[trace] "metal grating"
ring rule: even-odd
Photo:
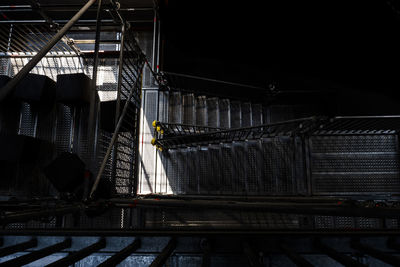
[[[0,56],[14,56],[25,55],[32,56],[38,53],[53,37],[56,33],[55,29],[51,29],[48,24],[14,24],[2,23],[0,26]],[[69,38],[65,36],[50,50],[49,53],[64,56],[75,55],[78,51]]]
[[[400,192],[400,166],[398,162],[398,137],[394,135],[356,135],[342,136],[314,136],[310,138],[312,181],[314,194],[345,194],[349,195],[393,193]]]

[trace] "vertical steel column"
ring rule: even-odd
[[[54,253],[70,247],[71,245],[71,239],[69,238],[64,241],[44,248],[16,258],[10,260],[2,263],[1,262],[0,266],[8,266],[12,267],[16,266],[20,266],[28,264],[37,260],[48,256]]]
[[[131,172],[133,177],[132,178],[134,179],[130,179],[130,186],[131,194],[136,197],[137,193],[138,185],[139,181],[138,176],[139,178],[139,154],[140,152],[139,147],[140,123],[141,111],[140,113],[141,107],[141,103],[138,104],[140,105],[136,107],[136,118],[135,125],[136,123],[135,132],[135,144],[133,144],[134,152],[134,164],[130,165],[134,168]],[[137,78],[140,79],[140,80],[138,84],[139,88],[140,96],[141,101],[143,99],[142,94],[143,70],[144,66],[142,64],[142,68],[140,74],[141,75]]]
[[[49,267],[61,267],[59,266],[65,267],[69,266],[82,259],[103,248],[106,246],[106,242],[105,238],[101,238],[99,241],[91,245],[73,253],[59,260],[48,265],[46,266]]]
[[[95,144],[97,140],[94,139],[95,135],[95,126],[94,128],[95,120],[95,111],[97,96],[96,98],[97,92],[97,87],[96,89],[97,81],[97,70],[99,62],[99,50],[100,42],[101,22],[102,0],[98,0],[98,4],[96,20],[96,32],[95,39],[94,54],[93,71],[92,75],[91,96],[90,103],[89,120],[88,131],[89,145],[89,149],[92,155],[91,164],[91,169],[94,170],[95,166],[96,153]]]
[[[168,243],[167,245],[161,252],[154,260],[149,267],[162,267],[175,249],[177,244],[177,240],[174,238],[172,238]]]
[[[25,242],[10,246],[5,247],[0,249],[0,257],[2,257],[13,254],[17,252],[20,252],[25,250],[29,248],[36,247],[37,245],[37,240],[36,238],[32,238],[31,240]]]
[[[134,252],[140,247],[141,243],[140,239],[135,239],[135,241],[126,247],[122,250],[115,254],[104,262],[99,265],[98,266],[98,267],[102,267],[115,266],[117,265]]]

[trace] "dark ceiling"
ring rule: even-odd
[[[399,65],[400,61],[400,17],[395,2],[378,0],[366,1],[361,0],[347,1],[334,0],[314,1],[218,1],[206,0],[200,1],[168,0],[161,3],[163,31],[165,35],[164,70],[262,86],[266,87],[269,82],[282,78],[291,77],[295,80],[321,80],[346,86],[372,90],[395,89],[400,87]]]

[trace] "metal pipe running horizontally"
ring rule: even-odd
[[[204,209],[244,210],[253,211],[261,211],[285,214],[304,214],[315,215],[338,216],[360,217],[377,218],[400,218],[400,208],[372,207],[364,207],[346,203],[304,203],[282,202],[267,203],[265,202],[245,202],[225,201],[189,200],[157,199],[143,199],[135,198],[133,199],[111,199],[110,201],[117,206],[126,207],[159,208],[170,208],[193,209],[199,208]]]
[[[21,80],[29,73],[46,54],[50,51],[57,42],[61,40],[66,33],[79,19],[97,0],[89,0],[80,10],[80,11],[75,14],[53,37],[25,66],[4,86],[0,92],[0,101],[4,100],[4,99]]]
[[[21,222],[25,222],[30,220],[39,219],[46,217],[53,216],[69,214],[73,213],[78,212],[84,208],[84,206],[80,204],[75,204],[77,205],[72,205],[56,207],[39,210],[34,210],[5,214],[0,216],[0,225],[5,225],[10,223]]]

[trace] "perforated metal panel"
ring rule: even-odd
[[[207,107],[207,117],[208,115],[207,125],[211,127],[219,127],[219,102],[218,98],[208,98],[206,102]]]
[[[361,135],[357,136],[315,136],[311,138],[311,156],[312,160],[311,164],[313,191],[314,194],[346,194],[350,195],[369,194],[392,193],[400,192],[400,171],[397,136],[391,135]]]
[[[189,148],[186,156],[187,168],[188,168],[187,177],[188,184],[186,192],[188,194],[198,194],[199,192],[199,182],[198,178],[199,178],[197,174],[199,170],[198,169],[198,163],[196,159],[197,152],[197,148]]]
[[[251,108],[252,122],[252,126],[257,126],[263,124],[263,118],[262,105],[260,104],[252,104]]]
[[[230,128],[230,100],[228,99],[223,99],[219,100],[219,109],[220,127],[223,128]]]
[[[195,124],[195,104],[194,95],[192,94],[186,94],[188,95],[183,95],[182,102],[183,100],[183,120],[183,124]]]
[[[220,168],[221,160],[220,147],[217,145],[212,145],[210,146],[209,147],[209,164],[210,164],[208,169],[209,171],[209,185],[208,183],[209,190],[209,194],[219,194],[221,189],[221,179]]]
[[[22,103],[20,117],[19,132],[18,132],[20,135],[24,135],[34,137],[36,136],[37,124],[37,112],[33,112],[31,105],[27,103]]]
[[[225,144],[221,146],[221,162],[219,168],[220,166],[221,172],[221,183],[220,188],[221,194],[233,194],[232,179],[233,181],[233,168],[234,168],[233,164],[232,145],[228,144]]]
[[[211,179],[210,174],[211,174],[210,169],[210,159],[209,154],[208,147],[201,147],[197,152],[197,168],[198,172],[199,188],[199,193],[202,194],[208,194],[210,189],[209,186],[209,180]]]
[[[295,194],[293,182],[296,179],[292,176],[295,172],[293,170],[294,166],[293,159],[294,159],[293,142],[292,138],[282,138],[279,137],[271,139],[262,139],[263,159],[264,164],[263,169],[264,192],[270,192],[274,194]]]
[[[262,154],[260,142],[257,141],[247,142],[247,149],[246,153],[247,157],[247,172],[248,194],[253,195],[265,193],[263,190],[264,186],[262,176],[262,161],[261,152]]]
[[[196,125],[205,126],[207,125],[207,116],[206,101],[206,97],[204,96],[198,96],[195,101],[196,113]]]
[[[168,118],[170,123],[182,123],[182,100],[181,93],[177,92],[174,92],[170,94],[169,99]]]
[[[231,128],[237,128],[241,127],[242,124],[241,119],[241,103],[237,101],[231,101],[230,106],[230,110]]]
[[[241,117],[242,127],[250,127],[252,124],[252,107],[251,103],[242,103],[241,106]]]
[[[57,151],[60,152],[70,152],[71,150],[72,135],[73,125],[73,116],[71,108],[67,106],[58,103],[57,107],[56,130],[56,139],[55,143]]]
[[[246,147],[245,143],[243,142],[238,142],[233,144],[233,174],[232,178],[233,190],[234,194],[245,194],[249,191],[247,180]]]

